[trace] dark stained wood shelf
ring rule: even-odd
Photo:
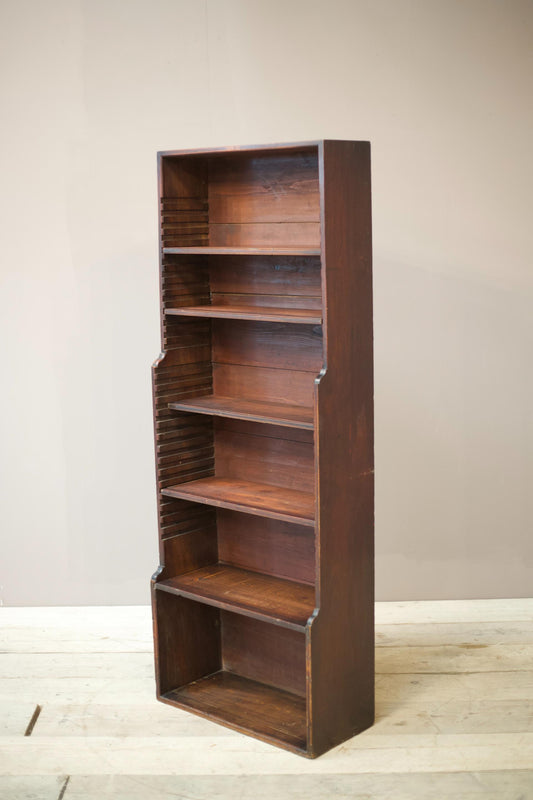
[[[164,312],[168,315],[174,315],[195,317],[231,319],[306,324],[322,324],[322,314],[315,309],[289,308],[237,305],[202,305],[200,306],[189,306],[177,308],[167,308]]]
[[[310,526],[314,526],[315,501],[311,493],[284,488],[267,484],[261,484],[245,480],[216,477],[209,477],[163,488],[161,493],[168,497],[173,497],[239,511],[251,514]]]
[[[303,631],[315,607],[315,589],[308,585],[282,579],[223,564],[214,564],[160,582],[157,586],[158,590],[162,590],[257,619],[285,627]]]
[[[279,744],[280,740],[287,748],[305,754],[306,744],[306,698],[224,671],[220,671],[174,690],[166,692],[160,699],[216,721],[240,732],[251,733],[264,740]]]
[[[323,140],[318,142],[158,153],[161,352],[152,370],[160,561],[152,580],[156,685],[159,699],[312,759],[369,727],[374,719],[374,456],[371,202],[369,142]]]
[[[169,408],[176,410],[258,422],[308,430],[312,430],[314,426],[314,409],[310,407],[298,406],[286,404],[213,395],[194,397],[178,402],[169,403]]]
[[[229,247],[223,246],[219,247],[203,246],[185,246],[183,247],[164,247],[162,252],[166,255],[177,255],[181,254],[196,255],[270,255],[274,256],[283,255],[291,256],[296,255],[307,256],[320,255],[321,251],[320,247],[306,247],[302,246],[286,247]]]

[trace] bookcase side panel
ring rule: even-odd
[[[366,142],[325,142],[323,146],[322,179],[322,247],[324,278],[326,370],[317,384],[317,532],[319,612],[310,629],[310,752],[316,756],[371,725],[374,718],[374,471],[373,448],[373,379],[370,148]]]

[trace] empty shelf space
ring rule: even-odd
[[[163,495],[192,501],[266,517],[314,527],[315,497],[310,493],[275,486],[237,479],[217,477],[211,477],[184,483],[162,489]]]
[[[251,400],[213,395],[205,396],[195,397],[179,402],[170,403],[169,408],[176,410],[246,420],[289,427],[312,430],[314,426],[314,408],[256,400]]]
[[[163,253],[167,255],[177,255],[182,254],[197,255],[201,254],[210,255],[299,255],[305,256],[320,255],[321,251],[320,247],[231,247],[223,246],[217,247],[203,246],[163,247]]]
[[[167,308],[164,312],[168,315],[249,320],[307,324],[322,324],[322,313],[316,309],[286,308],[251,305],[200,305],[174,308]]]
[[[223,564],[214,564],[157,583],[157,589],[165,591],[220,608],[293,629],[303,631],[315,607],[315,592],[313,586],[270,576]]]
[[[161,698],[167,702],[189,710],[242,732],[250,733],[261,739],[284,746],[292,750],[306,753],[306,703],[304,698],[228,672],[221,671],[166,693]]]

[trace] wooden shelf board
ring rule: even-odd
[[[161,490],[163,495],[192,501],[266,517],[314,527],[315,500],[311,493],[237,479],[217,477],[210,477],[171,486]]]
[[[156,583],[157,589],[165,591],[210,605],[294,630],[305,631],[307,622],[315,608],[315,591],[312,586],[262,574],[224,564],[214,564]]]
[[[191,683],[183,687],[165,693],[161,698],[165,702],[180,707],[236,730],[300,753],[306,754],[306,698],[224,671],[220,671]]]
[[[322,315],[317,309],[285,308],[247,305],[200,305],[165,309],[166,315],[188,316],[210,318],[220,318],[307,324],[322,324]]]
[[[169,403],[169,408],[176,410],[259,422],[263,423],[310,430],[314,429],[314,409],[310,407],[299,406],[255,400],[249,400],[231,397],[212,395],[198,396],[179,402]]]
[[[198,255],[196,254],[215,255],[290,255],[314,256],[322,254],[320,247],[306,247],[302,246],[288,247],[223,247],[198,246],[194,247],[163,247],[163,253],[167,255],[181,254]]]

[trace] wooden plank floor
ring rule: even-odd
[[[337,799],[444,800],[533,800],[533,600],[499,600],[396,603],[377,603],[377,720],[373,728],[312,762],[154,701],[150,613],[148,607],[0,609],[0,799],[5,800],[150,800],[172,798],[182,800],[322,800]]]

